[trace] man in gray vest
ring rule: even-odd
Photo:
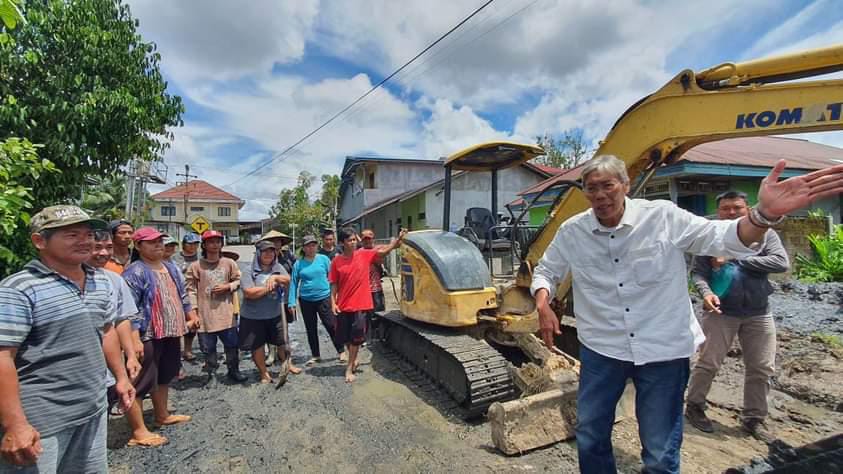
[[[687,399],[686,416],[690,423],[702,431],[712,433],[715,427],[705,413],[706,397],[719,368],[731,347],[735,337],[739,338],[745,366],[744,405],[742,416],[742,428],[761,441],[770,442],[774,439],[763,423],[768,411],[767,402],[771,376],[774,372],[776,341],[775,324],[769,307],[768,296],[773,292],[767,274],[786,272],[789,267],[789,259],[780,239],[774,230],[768,229],[756,255],[730,261],[722,257],[695,256],[692,272],[692,279],[703,300],[704,313],[701,322],[706,341],[702,346],[699,358],[691,374]],[[716,197],[718,219],[733,220],[746,216],[749,210],[746,193],[730,191]]]

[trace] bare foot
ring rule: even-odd
[[[162,420],[155,419],[155,424],[159,426],[164,426],[178,424],[188,422],[192,420],[191,416],[187,415],[181,415],[173,414]]]
[[[340,353],[339,356],[339,360],[342,362],[347,362],[348,360],[348,353],[344,351],[345,352]]]
[[[261,377],[260,383],[263,384],[269,384],[273,383],[271,377],[267,376],[265,377]]]
[[[353,373],[356,373],[360,371],[359,368],[359,361],[355,361],[354,365],[353,366],[353,370],[352,368]]]
[[[346,371],[345,380],[346,383],[353,383],[356,379],[356,377],[353,372]]]
[[[301,373],[302,371],[302,369],[290,364],[288,368],[288,371],[292,374],[296,375]]]

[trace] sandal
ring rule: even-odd
[[[138,446],[139,447],[158,447],[168,443],[168,439],[165,437],[157,434],[153,434],[146,438],[142,439],[138,439],[132,438],[127,442],[127,446],[132,447]]]
[[[188,415],[169,415],[166,419],[162,421],[156,420],[155,425],[159,427],[162,426],[166,426],[178,424],[187,422],[191,421],[192,417]]]

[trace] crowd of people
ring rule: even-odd
[[[306,236],[298,259],[287,247],[288,237],[273,230],[258,240],[251,269],[243,276],[233,254],[223,249],[223,235],[214,230],[184,236],[180,252],[177,242],[150,226],[134,229],[128,221],[98,221],[76,206],[62,205],[45,208],[30,218],[31,241],[39,256],[0,283],[0,472],[107,472],[105,437],[109,406],[124,413],[132,432],[129,446],[160,446],[168,441],[145,426],[141,401],[150,395],[155,426],[189,423],[191,416],[168,411],[169,384],[180,375],[183,360],[196,360],[193,345],[197,335],[209,383],[215,379],[219,365],[218,344],[224,348],[227,378],[236,383],[246,380],[240,369],[240,351],[249,351],[262,383],[273,383],[269,358],[282,362],[286,374],[300,372],[292,363],[286,328],[300,309],[305,324],[312,365],[321,362],[317,320],[321,322],[345,367],[345,382],[355,382],[360,347],[366,340],[373,312],[383,308],[381,260],[401,244],[405,229],[387,245],[374,246],[374,233],[346,228],[324,234],[322,248],[314,236]],[[571,274],[580,351],[576,436],[580,470],[586,473],[616,472],[611,439],[615,408],[630,378],[636,389],[636,410],[645,472],[679,472],[684,418],[704,432],[716,429],[704,410],[710,384],[735,337],[740,338],[746,367],[742,428],[758,439],[768,440],[766,398],[775,355],[775,329],[769,308],[767,274],[786,270],[790,262],[772,228],[788,214],[820,198],[843,192],[843,164],[779,182],[785,164],[782,160],[761,183],[756,206],[749,208],[746,195],[734,192],[717,197],[719,219],[710,220],[691,214],[668,202],[627,198],[630,182],[624,162],[613,156],[597,156],[582,167],[583,192],[592,207],[563,223],[534,271],[531,289],[538,309],[542,337],[551,348],[560,321],[549,304],[562,281]],[[704,299],[705,313],[700,327],[691,305],[685,275],[685,254],[696,255],[691,278]],[[702,343],[698,362],[691,371],[690,360]]]
[[[2,429],[0,472],[107,472],[106,431],[108,413],[124,414],[132,432],[128,446],[156,447],[167,443],[168,439],[149,428],[143,418],[142,401],[150,396],[155,427],[190,422],[192,416],[168,411],[169,384],[184,376],[183,363],[197,361],[193,344],[198,340],[208,384],[215,383],[220,362],[218,346],[223,348],[227,379],[237,384],[249,380],[240,369],[241,351],[248,353],[256,368],[260,384],[274,382],[269,368],[274,360],[285,374],[302,372],[292,362],[287,327],[300,309],[305,324],[311,356],[306,365],[321,363],[317,319],[321,322],[345,368],[345,382],[355,382],[359,349],[366,339],[374,310],[383,310],[382,259],[401,244],[405,230],[387,245],[374,246],[374,232],[363,230],[361,240],[354,228],[339,229],[337,246],[333,230],[324,230],[322,247],[314,236],[305,236],[298,259],[289,248],[290,238],[274,230],[258,239],[251,268],[243,275],[236,261],[239,254],[223,250],[224,234],[214,230],[187,234],[179,241],[151,227],[134,228],[127,220],[101,221],[75,206],[63,205],[45,208],[31,218],[31,241],[39,256],[0,283],[0,425]]]

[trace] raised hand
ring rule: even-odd
[[[843,164],[815,171],[805,175],[788,178],[782,181],[778,181],[781,174],[786,166],[786,160],[780,160],[766,178],[762,180],[758,195],[758,210],[764,217],[773,220],[797,210],[808,206],[818,199],[843,193]]]

